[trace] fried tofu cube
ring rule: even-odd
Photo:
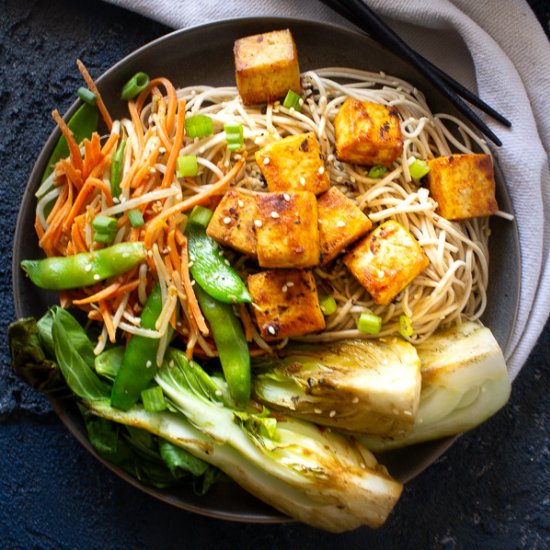
[[[437,212],[443,217],[450,220],[461,220],[476,217],[493,215],[498,209],[495,193],[495,183],[493,165],[491,157],[486,154],[457,154],[448,156],[438,157],[427,162],[430,170],[427,175],[427,180],[431,195],[438,204]]]
[[[270,340],[302,335],[325,329],[325,320],[320,308],[315,281],[312,272],[305,270],[269,270],[248,276],[247,282],[254,306],[254,313],[262,337]]]
[[[271,102],[285,97],[289,89],[297,93],[301,93],[300,73],[296,46],[290,31],[286,29],[246,37],[236,40],[234,44],[234,52],[236,83],[244,104],[254,104]]]
[[[387,305],[415,278],[426,269],[430,262],[418,242],[402,225],[397,222],[391,220],[382,224],[363,239],[345,256],[344,263],[352,273],[371,295],[374,301],[378,304]]]
[[[257,242],[254,221],[259,217],[255,197],[239,191],[233,190],[226,193],[217,207],[209,223],[206,231],[208,236],[221,243],[237,250],[249,256],[255,257]]]
[[[330,185],[329,176],[322,157],[318,140],[313,132],[309,132],[286,137],[259,150],[255,154],[255,158],[262,173],[266,180],[269,190],[274,192],[281,191],[310,191],[317,195],[327,190]]]
[[[369,166],[379,164],[389,166],[401,155],[403,148],[403,142],[399,116],[396,108],[348,97],[335,116],[334,124],[337,156],[339,160],[350,163]]]
[[[304,268],[319,265],[320,252],[316,196],[310,192],[290,192],[288,193],[259,193],[256,199],[258,210],[258,223],[256,223],[257,247],[258,264],[263,267],[276,268]]]
[[[348,246],[369,231],[373,225],[369,219],[354,202],[349,199],[339,190],[335,186],[318,197],[317,202],[321,256],[320,260],[322,265],[329,263]]]

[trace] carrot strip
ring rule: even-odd
[[[73,246],[77,253],[81,252],[85,252],[88,250],[84,237],[83,239],[82,230],[80,219],[78,223],[77,222],[78,217],[77,217],[71,228],[71,234]]]
[[[38,215],[35,216],[35,221],[34,228],[39,240],[41,239],[44,233],[44,230],[41,223],[40,222]]]
[[[182,146],[184,137],[185,119],[186,111],[185,113],[186,103],[184,100],[178,100],[178,107],[176,129],[173,145],[170,151],[169,157],[166,164],[166,169],[161,185],[162,188],[168,187],[171,183],[175,172],[177,157]]]
[[[68,184],[66,184],[61,191],[55,203],[46,220],[49,225],[59,210],[65,203],[67,201],[68,191]]]
[[[190,209],[195,206],[201,204],[206,200],[213,195],[221,192],[225,189],[241,170],[246,160],[246,150],[242,156],[232,169],[209,188],[163,211],[150,221],[145,232],[144,242],[148,250],[151,249],[153,241],[157,234],[168,219],[172,216]]]
[[[121,285],[117,282],[116,282],[83,299],[73,300],[73,304],[78,305],[91,303],[96,302],[103,301],[109,298],[118,290]]]
[[[248,310],[245,304],[241,303],[239,306],[239,312],[240,316],[243,326],[244,330],[245,338],[247,342],[251,342],[253,338],[254,327]]]
[[[108,155],[117,143],[120,137],[119,134],[115,133],[110,133],[109,137],[103,146],[100,151],[100,156],[104,157]],[[98,162],[99,160],[100,157],[98,157]]]
[[[195,321],[198,329],[202,334],[206,336],[209,334],[209,330],[199,306],[191,281],[189,269],[188,256],[187,239],[185,238],[182,244],[180,259],[181,278],[188,301],[190,314]],[[170,243],[170,234],[174,239],[174,233],[172,230],[168,237]]]
[[[72,163],[74,167],[82,172],[82,159],[79,147],[75,140],[74,135],[63,119],[60,115],[56,109],[52,111],[52,116],[58,125],[62,133],[65,138],[68,145],[71,159]]]
[[[136,156],[143,151],[144,147],[144,134],[143,125],[141,121],[139,113],[137,110],[135,101],[130,100],[128,103],[128,107],[131,117],[132,123],[134,127],[138,141],[139,149],[136,153]]]
[[[80,170],[76,169],[73,165],[69,159],[62,159],[58,162],[58,166],[61,166],[62,170],[62,174],[64,172],[66,178],[69,180],[79,189],[82,187],[83,183],[82,175]]]
[[[106,327],[110,342],[114,344],[116,337],[116,331],[113,322],[111,314],[108,309],[106,302],[102,299],[99,303],[100,311],[104,321]]]
[[[151,80],[148,86],[141,92],[136,101],[136,109],[140,115],[146,100],[152,89],[161,84],[166,90],[168,99],[168,107],[165,126],[167,135],[169,135],[172,129],[175,119],[177,104],[177,93],[172,83],[166,77],[161,77]]]
[[[111,131],[113,122],[111,117],[99,92],[95,83],[88,72],[81,60],[77,59],[77,66],[89,88],[97,97],[97,106],[107,127],[109,131]]]

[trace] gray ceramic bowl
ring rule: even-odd
[[[297,42],[301,71],[329,66],[346,66],[396,75],[411,82],[425,93],[432,110],[458,114],[445,98],[411,66],[363,35],[332,25],[294,19],[272,18],[249,18],[224,21],[175,32],[146,45],[121,61],[98,79],[97,84],[113,116],[123,116],[125,105],[119,98],[121,86],[137,71],[144,71],[153,76],[166,76],[177,86],[197,84],[225,85],[234,83],[232,46],[236,38],[277,29],[290,28]],[[492,255],[488,304],[484,321],[492,330],[505,352],[514,325],[519,295],[519,243],[515,224],[494,217],[492,221],[491,251],[499,251]],[[56,300],[55,294],[42,291],[32,285],[19,268],[21,259],[42,257],[33,231],[35,204],[34,194],[52,149],[59,137],[59,131],[55,130],[49,138],[34,167],[21,204],[14,241],[13,262],[13,288],[17,317],[30,316],[40,317]],[[117,475],[158,499],[184,509],[213,517],[240,521],[269,523],[287,521],[285,516],[264,504],[230,482],[214,487],[206,496],[198,497],[187,487],[161,491],[145,486],[115,467],[106,463]],[[379,457],[394,476],[405,482],[417,475],[439,457],[454,442],[453,437],[431,443],[419,445]],[[62,421],[83,446],[101,461],[90,445],[75,403],[51,398],[51,402]],[[512,206],[501,177],[496,194],[501,208],[512,213]],[[70,115],[78,108],[76,102],[66,115]]]

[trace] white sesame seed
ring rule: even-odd
[[[318,172],[321,176],[325,171],[325,167],[323,166],[322,166],[320,168],[319,166]]]
[[[94,274],[93,278],[95,281],[99,281],[101,278],[99,274]]]
[[[194,264],[194,262],[193,261],[189,261],[188,263],[188,267],[191,268]]]
[[[194,280],[191,281],[191,286],[194,286],[196,281]]]
[[[151,172],[149,173],[156,173],[157,171],[155,167],[151,167],[149,171]]]
[[[114,204],[118,204],[120,203],[120,199],[117,197],[113,197],[113,202]]]
[[[344,178],[342,176],[338,176],[336,179],[337,182],[340,183],[342,182]]]
[[[166,152],[166,148],[162,147],[159,148],[159,153],[161,154],[165,154]]]
[[[322,410],[318,408],[315,408],[314,411],[317,414],[322,414]]]
[[[270,215],[271,215],[272,218],[276,219],[280,217],[278,213],[276,211],[272,211]]]
[[[351,182],[354,183],[356,182],[356,178],[353,176],[351,176],[350,179]]]
[[[359,398],[356,396],[352,399],[352,403],[356,404],[357,403],[359,402]]]
[[[283,197],[286,201],[290,201],[290,195],[288,193],[284,193],[283,196]]]
[[[242,208],[243,206],[244,208],[244,202],[242,200],[238,200],[238,203],[237,201],[238,206]]]
[[[285,284],[282,288],[282,292],[286,293],[288,290],[288,286],[286,285]]]
[[[347,223],[341,220],[339,221],[338,221],[336,225],[338,226],[336,227],[345,227],[346,224]]]
[[[271,335],[275,335],[276,333],[275,329],[273,328],[275,327],[269,326],[268,325],[267,330]]]
[[[149,360],[148,360],[145,365],[147,367],[145,368],[150,368],[152,366],[152,362]]]
[[[229,167],[230,163],[229,159],[228,161],[227,159],[224,163],[224,167]]]
[[[92,266],[93,265],[90,264],[86,265],[85,270],[86,272],[90,272],[92,270]]]
[[[290,281],[287,281],[286,284],[286,286],[290,288],[294,286],[294,282]]]
[[[335,156],[333,154],[329,154],[326,161],[331,162],[335,160]]]
[[[263,161],[264,166],[265,165],[268,165],[270,163],[270,159],[269,157],[265,157]]]
[[[403,413],[408,416],[412,416],[412,412],[408,410],[404,410]]]
[[[230,224],[231,222],[231,218],[229,217],[225,217],[223,220],[224,224]]]
[[[257,227],[262,227],[262,225],[263,225],[261,220],[257,219],[255,220],[254,221],[254,225]]]
[[[378,276],[378,278],[383,278],[385,276],[385,272],[383,270],[379,270],[377,274]]]
[[[230,264],[229,260],[225,259],[224,262],[228,267]]]
[[[329,415],[332,419],[336,414],[336,411],[335,410],[331,410],[329,414]]]
[[[299,179],[299,183],[303,186],[305,186],[306,182],[305,178],[304,177],[300,177]]]

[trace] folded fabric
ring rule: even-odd
[[[487,120],[504,144],[495,152],[511,196],[519,231],[521,254],[521,285],[519,310],[507,358],[511,378],[515,377],[525,362],[550,313],[550,175],[548,161],[550,142],[550,77],[550,44],[534,15],[524,0],[378,0],[368,0],[368,4],[384,17],[411,46],[468,86],[476,86],[480,96],[513,122],[511,130]],[[351,27],[349,23],[316,0],[293,2],[282,0],[241,0],[188,2],[184,0],[109,0],[114,4],[130,9],[176,28],[183,28],[222,19],[249,16],[285,16],[332,22]]]

